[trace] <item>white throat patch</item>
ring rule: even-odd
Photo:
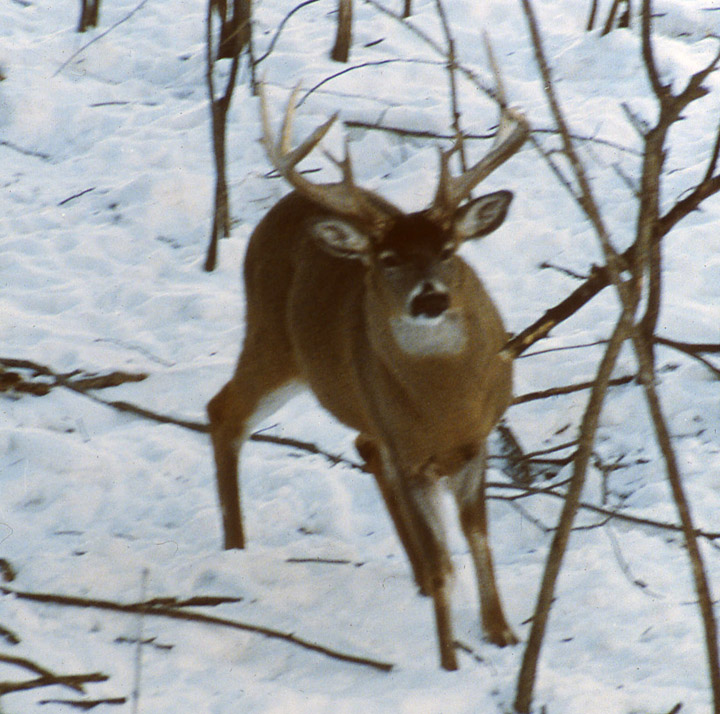
[[[436,317],[419,316],[415,317],[406,314],[391,321],[391,330],[398,347],[407,354],[420,357],[429,356],[455,355],[460,353],[466,346],[468,338],[460,316],[457,312],[451,309]]]

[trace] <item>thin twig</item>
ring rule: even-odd
[[[58,683],[68,687],[78,692],[83,693],[83,687],[75,681],[67,683],[48,669],[27,658],[0,653],[0,662],[22,668],[34,673],[45,679],[58,679]],[[0,693],[4,693],[2,687],[8,683],[4,682],[0,684]]]
[[[594,385],[594,381],[588,381],[577,384],[551,388],[544,390],[532,392],[517,396],[513,400],[512,405],[516,405],[557,396],[571,394],[580,391],[591,389]],[[637,379],[637,375],[626,375],[621,377],[610,379],[607,386],[620,386],[628,384]]]
[[[352,72],[370,67],[374,67],[397,63],[412,64],[421,64],[431,66],[441,66],[439,62],[417,58],[387,58],[389,59],[367,61],[355,64],[349,67],[345,67],[324,78],[308,89],[299,99],[296,104],[297,107],[301,106],[309,97],[324,85],[340,77]]]
[[[636,587],[644,594],[654,599],[662,597],[661,595],[650,590],[646,582],[637,577],[633,574],[629,563],[623,554],[616,536],[612,528],[609,527],[603,530],[610,542],[612,551],[620,570],[630,584]]]
[[[585,501],[579,501],[578,507],[611,520],[617,520],[637,525],[678,534],[682,534],[683,530],[681,525],[659,521],[610,508],[596,505]],[[556,491],[557,485],[542,487],[512,483],[491,481],[487,483],[488,489],[515,491],[522,497],[548,496],[557,500],[566,500],[568,494]],[[712,542],[720,540],[720,531],[708,531],[696,528],[694,532],[700,538]],[[487,498],[500,501],[516,500],[517,496],[503,496],[490,492]]]
[[[716,377],[720,378],[720,369],[713,364],[699,353],[705,350],[699,350],[696,346],[655,336],[654,342],[680,351],[698,361],[711,371]]]
[[[146,5],[149,0],[142,0],[139,4],[123,17],[112,25],[106,30],[96,36],[76,51],[63,63],[60,66],[53,75],[54,78],[59,74],[72,62],[81,54],[87,50],[91,45],[105,37],[116,28],[130,19]]]
[[[45,153],[32,150],[26,149],[6,140],[0,140],[0,146],[5,147],[12,150],[27,156],[31,156],[46,161],[50,161],[53,157],[50,155]]]
[[[590,31],[593,30],[598,7],[598,0],[592,0],[590,12],[588,18],[586,25],[586,31]]]
[[[435,0],[435,7],[442,27],[446,42],[446,67],[448,76],[451,105],[451,122],[461,164],[462,172],[468,171],[463,141],[464,137],[460,122],[461,115],[458,98],[456,73],[457,67],[454,39],[452,35],[445,11],[442,0]]]
[[[658,336],[654,339],[660,344],[674,348],[694,356],[701,353],[714,354],[720,354],[720,343],[691,343],[674,340]]]
[[[254,63],[256,67],[266,59],[272,52],[285,26],[292,16],[300,10],[307,6],[317,2],[320,0],[306,0],[300,3],[288,12],[278,25],[265,53],[260,57],[256,59]]]
[[[218,626],[261,635],[270,639],[280,640],[337,660],[368,667],[379,671],[388,672],[394,668],[393,664],[365,657],[348,654],[302,638],[292,633],[287,633],[271,628],[213,616],[186,610],[150,605],[145,602],[124,604],[109,600],[88,598],[51,593],[28,592],[2,586],[0,592],[12,595],[20,599],[41,603],[68,607],[96,609],[165,618]]]
[[[141,693],[142,671],[142,645],[143,639],[144,617],[144,613],[139,613],[138,615],[134,661],[134,668],[132,698],[132,708],[133,714],[138,714]],[[142,602],[146,599],[147,583],[149,572],[147,568],[143,568],[141,578],[140,597]]]
[[[42,705],[49,704],[64,704],[70,707],[83,710],[91,710],[101,705],[124,705],[127,701],[126,697],[105,697],[107,698],[74,700],[66,699],[43,699],[38,702]]]
[[[17,682],[0,682],[0,696],[10,693],[45,687],[62,685],[74,688],[83,684],[90,683],[104,682],[108,680],[108,676],[98,672],[86,674],[51,676],[41,676],[34,679]]]
[[[453,134],[377,123],[353,119],[342,122],[348,127],[392,133],[402,136],[432,140],[453,140]],[[595,144],[633,155],[641,155],[635,149],[607,139],[573,133],[572,140]],[[493,138],[496,132],[478,133],[465,131],[463,135],[465,140],[485,140]],[[441,66],[440,62],[418,59],[402,59],[393,61],[427,64],[433,66]],[[546,134],[558,134],[557,129],[541,128],[532,128],[531,134],[535,135]],[[357,65],[361,67],[365,65]]]
[[[86,674],[66,675],[58,675],[46,668],[26,658],[0,653],[0,662],[20,667],[40,676],[34,679],[16,682],[0,681],[0,695],[42,687],[58,685],[66,687],[80,693],[84,693],[83,684],[87,683],[108,681],[108,676],[98,672]]]

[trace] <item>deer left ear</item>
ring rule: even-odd
[[[327,218],[314,223],[311,228],[311,233],[321,247],[327,251],[339,257],[362,260],[367,262],[370,248],[370,240],[366,234],[341,218]]]
[[[505,190],[484,195],[467,203],[460,208],[456,214],[454,224],[456,235],[460,241],[482,237],[496,230],[504,221],[513,196],[512,192]]]

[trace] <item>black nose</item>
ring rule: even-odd
[[[449,297],[447,293],[439,291],[429,283],[425,283],[420,292],[411,300],[410,307],[410,312],[413,317],[437,317],[444,313],[449,307]]]

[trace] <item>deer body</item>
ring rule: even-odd
[[[273,162],[296,189],[274,206],[256,228],[249,242],[244,268],[248,330],[234,376],[208,404],[226,548],[245,547],[237,479],[238,449],[264,410],[271,409],[298,384],[309,387],[328,412],[359,433],[355,444],[376,480],[421,589],[433,598],[442,667],[457,668],[449,601],[451,563],[437,501],[437,490],[445,480],[456,497],[460,520],[476,567],[483,625],[489,639],[500,646],[517,641],[505,619],[495,583],[485,515],[485,440],[511,401],[512,363],[500,353],[507,337],[499,313],[478,277],[456,252],[461,242],[490,233],[503,222],[513,194],[503,190],[459,205],[469,191],[463,186],[460,199],[456,184],[441,184],[435,207],[407,215],[375,194],[352,185],[349,158],[342,163],[345,178],[341,184],[311,185],[292,168],[322,137],[329,123],[296,150],[288,151],[289,109],[279,147],[273,152],[265,116],[266,146]],[[519,148],[527,128],[521,120],[511,139]]]
[[[281,201],[258,227],[248,247],[245,269],[248,343],[263,342],[262,334],[271,332],[287,346],[279,358],[286,378],[307,384],[324,407],[346,425],[374,439],[391,442],[406,467],[415,468],[472,443],[483,442],[510,401],[511,364],[498,356],[506,338],[500,315],[472,269],[459,256],[454,256],[462,287],[455,299],[463,302],[456,306],[460,349],[444,353],[438,344],[430,354],[408,353],[398,344],[388,315],[368,281],[372,279],[360,261],[330,255],[299,227],[324,218],[323,209],[294,192]],[[271,313],[276,322],[267,325],[268,304],[284,307]],[[275,358],[263,344],[262,351],[264,362]],[[419,325],[419,330],[436,331],[437,325]],[[256,260],[256,256],[272,256],[272,261]],[[276,226],[276,215],[284,221]]]

